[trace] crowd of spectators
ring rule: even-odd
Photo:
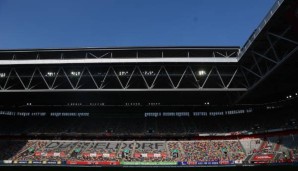
[[[229,149],[228,151],[229,151],[231,161],[232,160],[244,160],[245,156],[246,158],[245,152],[243,147],[239,141],[225,141],[225,142]]]
[[[185,156],[185,154],[181,147],[181,144],[177,141],[171,141],[167,142],[167,148],[170,156],[167,157],[170,158],[172,160],[177,161],[181,158]]]
[[[180,160],[191,162],[189,161],[207,161],[208,159],[208,153],[210,146],[210,142],[204,141],[195,142],[187,141],[182,141],[181,144],[185,154],[185,157]]]
[[[166,158],[167,154],[166,145],[165,141],[154,141],[148,142],[144,141],[144,142],[141,141],[136,143],[134,147],[134,160],[139,161],[161,161]]]
[[[242,142],[250,141],[249,139],[245,139],[245,141],[233,140],[200,140],[162,141],[88,141],[74,140],[70,141],[62,140],[38,140],[20,141],[16,140],[4,141],[0,141],[0,160],[27,161],[45,161],[43,160],[52,161],[70,160],[83,161],[135,161],[142,162],[179,161],[188,162],[227,161],[244,161],[245,159],[250,153],[246,151]],[[283,147],[282,140],[286,140],[288,136],[279,138],[279,145],[284,148],[277,149],[284,153],[286,149],[293,159],[297,159],[297,146],[287,147],[289,148]],[[261,145],[256,153],[259,153],[271,143],[269,139],[264,139]],[[251,139],[252,143],[257,140]],[[295,138],[292,142],[297,142]]]

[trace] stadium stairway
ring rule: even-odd
[[[280,158],[282,154],[283,153],[277,153],[274,158],[274,161],[278,161]]]
[[[120,143],[120,146],[116,152],[116,156],[118,157],[119,155],[120,153],[121,155],[123,142],[122,140]]]
[[[172,155],[171,154],[166,141],[164,141],[167,154],[168,157]]]
[[[239,139],[238,138],[238,142],[241,146],[246,155],[248,155],[248,153]]]
[[[134,141],[134,145],[132,150],[131,157],[133,158],[135,153],[136,141]]]
[[[253,156],[253,154],[251,154],[247,155],[248,156],[244,159],[243,163],[250,163],[251,160]]]

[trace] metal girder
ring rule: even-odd
[[[238,57],[239,61],[242,57],[244,57],[247,52],[252,45],[255,40],[258,36],[262,32],[264,27],[268,24],[268,22],[275,13],[284,2],[286,0],[277,0],[271,9],[267,14],[263,20],[255,30],[253,33],[247,41],[240,52]]]
[[[241,67],[243,68],[247,71],[260,78],[262,78],[262,76],[261,76],[249,69],[244,66]]]
[[[251,52],[254,53],[254,54],[267,60],[276,64],[278,62],[271,59],[268,57],[266,57],[266,56],[254,51]]]
[[[288,42],[296,45],[294,48],[290,49],[282,49],[286,52],[288,52],[288,53],[282,56],[278,56],[276,57],[280,60],[276,61],[275,61],[271,59],[260,53],[254,52],[253,53],[268,61],[272,62],[275,65],[273,65],[268,69],[266,73],[264,73],[261,75],[259,75],[251,70],[244,66],[241,67],[245,69],[245,70],[257,77],[258,77],[255,82],[251,83],[248,84],[250,84],[250,87],[249,87],[247,92],[242,95],[236,102],[237,103],[243,99],[248,93],[256,87],[270,75],[276,69],[285,61],[298,51],[298,46],[297,42],[287,39],[282,36],[274,35],[279,39],[276,41],[282,40],[280,39],[284,40],[288,41]],[[255,60],[255,56],[253,55],[249,56],[254,59],[255,63],[254,66],[257,66],[260,71],[259,64],[260,60]],[[274,50],[274,54],[276,54],[276,52],[274,48],[272,43],[269,44],[271,45],[267,48]],[[244,72],[244,76],[248,82],[249,82],[245,73]],[[266,53],[269,51],[267,50],[264,52]],[[275,41],[274,45],[276,43]],[[267,39],[269,38],[268,36]]]
[[[298,42],[285,37],[281,35],[275,34],[271,32],[268,32],[268,34],[276,37],[279,39],[282,39],[288,42],[292,43],[296,45],[298,45]]]
[[[253,61],[250,65],[249,64],[241,64],[241,66],[246,72],[246,73],[242,71],[245,77],[245,78],[250,85],[249,90],[253,89],[255,87],[270,74],[271,74],[273,70],[280,66],[282,62],[283,62],[294,53],[295,53],[298,46],[298,44],[296,41],[289,39],[284,36],[285,35],[290,31],[292,27],[290,26],[289,26],[284,29],[284,31],[280,33],[280,35],[270,32],[271,31],[267,29],[265,38],[267,39],[268,43],[266,46],[262,47],[262,48],[266,47],[267,49],[263,52],[259,52],[256,50],[250,50],[250,54],[249,52],[245,54],[245,58],[242,60],[249,60]],[[280,43],[281,39],[283,44],[287,42],[288,43],[292,45],[293,46],[287,46],[283,47],[282,51],[285,52],[289,52],[286,54],[282,55],[278,55],[278,51],[275,46],[279,43]],[[267,67],[266,71],[262,71],[260,66],[262,63]],[[254,79],[249,79],[247,75],[248,73],[252,74],[253,77],[254,75]],[[274,36],[275,40],[273,41],[271,40],[269,35]],[[255,72],[254,71],[255,67],[259,73]],[[270,53],[274,55],[269,57],[270,56],[267,55]]]
[[[265,57],[270,51],[271,49],[275,54],[275,50],[274,46],[276,46],[276,45],[279,41],[279,39],[278,39],[273,42],[271,40],[268,35],[267,33],[266,39],[267,39],[269,43],[269,47],[267,48],[263,54]],[[255,64],[251,66],[249,66],[249,69],[252,70],[255,68],[253,67],[257,67],[259,71],[260,75],[263,75],[262,71],[260,70],[259,63],[262,58],[257,58],[256,60],[255,55],[256,54],[252,53],[252,56],[247,55],[248,53],[249,55],[249,51],[246,55],[246,59],[247,58],[252,57],[255,62]],[[285,35],[291,28],[291,26],[287,27],[281,34],[281,36]],[[277,57],[275,58],[278,58],[277,61],[281,60]]]
[[[143,91],[156,91],[158,92],[163,91],[167,92],[174,91],[192,91],[196,92],[196,91],[215,92],[244,92],[248,90],[245,88],[231,88],[227,89],[219,88],[191,88],[187,89],[185,88],[181,88],[179,89],[41,89],[15,90],[0,90],[0,93],[15,92],[121,92],[125,91],[132,92]]]
[[[91,66],[77,67],[60,66],[55,69],[51,69],[41,66],[30,67],[26,66],[9,68],[9,72],[5,74],[6,76],[0,79],[0,92],[30,92],[81,91],[246,91],[248,87],[230,87],[231,83],[236,81],[234,80],[237,75],[242,77],[242,73],[238,72],[239,70],[237,66],[229,66],[232,72],[228,73],[218,70],[217,66],[208,66],[209,70],[205,71],[199,75],[193,69],[199,66],[184,65],[178,66],[184,69],[177,73],[175,66],[167,65],[158,65],[153,69],[140,69],[147,66],[133,65],[123,67],[128,70],[119,70],[119,66],[113,66],[111,65],[105,68]],[[19,69],[23,69],[28,70],[26,74],[22,73],[22,75],[19,74]],[[227,77],[227,84],[224,83],[222,76]],[[25,85],[23,79],[29,79],[29,83]],[[38,86],[32,85],[33,79]],[[179,80],[174,84],[173,78]],[[13,72],[15,76],[11,76]],[[170,67],[173,70],[169,70]],[[217,82],[213,80],[218,80]]]
[[[52,65],[73,64],[112,64],[133,63],[236,63],[239,61],[235,58],[229,58],[211,57],[189,58],[180,58],[171,57],[167,58],[137,58],[133,59],[127,58],[122,59],[120,58],[105,58],[85,59],[86,58],[80,59],[54,59],[32,60],[0,60],[0,66],[7,65]]]

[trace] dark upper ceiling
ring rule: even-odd
[[[298,1],[292,0],[286,0],[269,21],[239,62],[243,65],[249,64],[252,66],[255,62],[252,56],[259,61],[259,67],[261,71],[265,76],[243,96],[240,99],[240,103],[260,103],[274,101],[284,99],[288,95],[298,92],[298,52],[297,50],[298,44]],[[251,69],[251,70],[260,75],[261,75],[256,66]],[[278,62],[275,64],[269,60]],[[257,55],[259,54],[266,54],[263,56]],[[268,72],[268,74],[264,74],[264,73]]]

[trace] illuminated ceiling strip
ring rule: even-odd
[[[101,64],[122,63],[236,63],[238,62],[237,58],[225,58],[203,57],[201,58],[147,58],[119,59],[114,58],[104,59],[58,59],[36,60],[0,60],[0,65],[37,65],[56,64],[56,65],[63,64]]]

